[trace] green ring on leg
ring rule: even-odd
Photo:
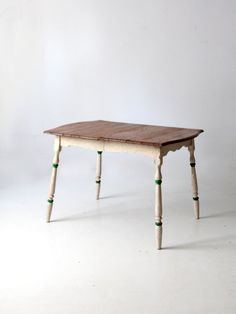
[[[162,183],[162,180],[160,178],[159,180],[155,180],[155,183],[159,185],[163,184]]]
[[[101,183],[101,180],[96,180],[96,183],[99,184]]]
[[[57,163],[53,163],[53,167],[56,168],[58,168],[59,164]]]
[[[155,222],[155,225],[159,227],[162,226],[162,222]]]
[[[51,204],[53,203],[53,199],[48,199],[48,203],[52,203]]]
[[[97,152],[100,156],[102,153],[102,151],[97,151]]]

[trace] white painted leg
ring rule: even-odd
[[[97,157],[96,174],[96,197],[97,201],[99,199],[101,184],[102,165],[102,151],[98,151],[97,153],[98,153]]]
[[[54,198],[54,196],[56,185],[57,170],[59,163],[59,156],[61,149],[60,141],[60,137],[58,137],[55,139],[54,148],[54,156],[52,166],[53,167],[51,177],[49,189],[48,203],[47,216],[47,222],[49,223],[50,221],[52,210]]]
[[[163,158],[161,154],[161,151],[159,151],[159,154],[156,159],[155,166],[156,166],[155,181],[156,186],[155,189],[155,230],[157,246],[157,249],[161,249],[162,241],[162,191],[161,186],[162,182],[161,165],[162,167]]]
[[[194,139],[192,142],[192,145],[188,147],[188,149],[190,153],[190,164],[191,168],[192,186],[193,196],[194,210],[196,219],[199,219],[199,213],[200,209],[198,191],[198,187],[196,171],[195,165],[196,166],[195,158],[194,154],[195,148]]]

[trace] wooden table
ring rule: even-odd
[[[51,178],[48,201],[47,222],[50,222],[55,192],[57,171],[59,163],[59,155],[62,147],[73,146],[77,146],[95,150],[97,151],[96,187],[96,195],[99,200],[101,181],[102,159],[102,153],[107,151],[110,152],[135,152],[144,154],[154,159],[155,163],[155,225],[157,248],[160,249],[162,242],[162,193],[161,189],[162,179],[161,168],[163,161],[163,157],[171,151],[175,151],[184,147],[188,148],[190,155],[190,162],[192,179],[193,201],[196,220],[199,219],[199,202],[197,178],[196,173],[194,151],[195,150],[194,139],[204,130],[198,129],[193,129],[170,127],[125,123],[98,120],[96,121],[81,122],[63,125],[56,128],[44,131],[44,132],[55,136],[54,153]]]

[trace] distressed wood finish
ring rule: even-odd
[[[54,200],[54,196],[56,187],[57,169],[59,165],[59,155],[61,150],[61,146],[60,141],[61,141],[60,137],[56,137],[54,144],[54,154],[52,166],[52,171],[49,189],[48,203],[47,216],[47,222],[49,223],[50,221],[52,210]]]
[[[54,151],[53,167],[49,192],[49,200],[47,221],[50,221],[56,184],[57,168],[59,161],[59,154],[62,147],[75,146],[91,149],[97,151],[96,178],[96,198],[99,199],[101,185],[102,165],[102,152],[122,152],[141,153],[154,159],[155,163],[155,228],[157,249],[161,249],[162,243],[162,188],[161,190],[162,178],[161,168],[163,161],[163,157],[166,156],[169,152],[178,150],[184,147],[188,148],[190,155],[190,162],[192,174],[192,179],[193,195],[195,215],[198,220],[199,216],[199,203],[197,179],[195,165],[194,148],[194,138],[198,136],[204,130],[196,129],[190,129],[155,126],[114,122],[100,120],[96,121],[72,123],[67,125],[61,126],[57,128],[45,131],[45,132],[56,136]]]
[[[83,148],[106,152],[122,152],[141,153],[148,156],[155,158],[157,149],[159,148],[155,148],[157,147],[138,144],[123,143],[119,142],[115,142],[100,140],[90,140],[78,138],[62,137],[61,138],[61,145],[64,147],[73,146],[77,146]]]
[[[98,140],[127,143],[149,145],[157,147],[164,146],[168,144],[171,144],[194,138],[204,131],[200,129],[192,129],[171,127],[147,125],[116,122],[98,120],[96,121],[81,122],[64,125],[53,129],[47,130],[45,132],[53,135],[77,138]]]

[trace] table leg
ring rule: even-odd
[[[98,151],[97,153],[98,153],[97,157],[96,174],[96,197],[97,201],[99,199],[101,184],[102,165],[102,151]]]
[[[162,167],[163,158],[160,152],[155,162],[156,167],[155,178],[155,185],[156,183],[155,192],[155,229],[157,245],[157,249],[161,249],[162,241],[162,191],[161,186],[162,182],[161,165]]]
[[[194,139],[192,142],[192,145],[189,146],[188,149],[190,153],[190,164],[191,168],[192,186],[193,196],[194,210],[196,219],[199,219],[199,211],[200,211],[198,191],[197,175],[196,172],[196,163],[194,154],[195,148]]]
[[[61,149],[60,141],[60,137],[58,137],[55,139],[54,148],[54,156],[52,166],[52,171],[49,189],[48,203],[47,216],[47,222],[49,223],[50,221],[52,210],[54,199],[55,190],[56,186],[57,170],[59,163],[59,156]]]

